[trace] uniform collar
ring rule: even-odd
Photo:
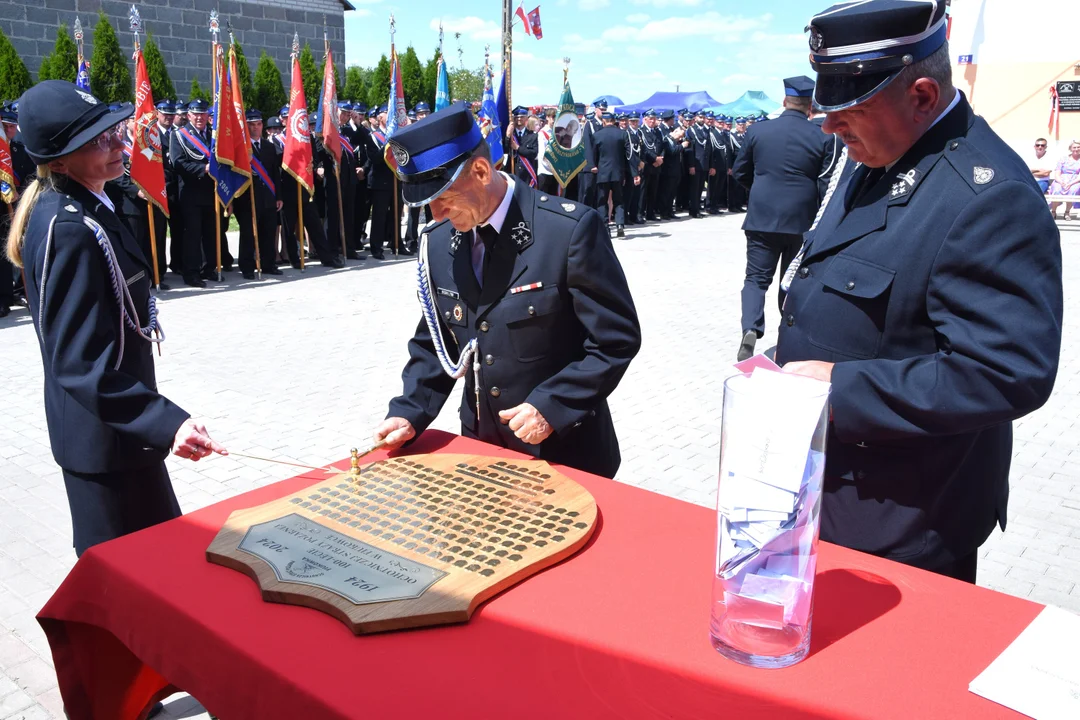
[[[490,225],[497,233],[501,233],[511,204],[513,202],[515,186],[515,180],[509,175],[500,171],[500,175],[502,175],[506,182],[506,187],[504,195],[499,205],[490,217],[479,225],[483,226]]]

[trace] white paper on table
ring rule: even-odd
[[[721,513],[726,515],[737,508],[759,510],[765,510],[789,514],[795,510],[797,494],[729,471],[720,482],[718,500],[718,507]]]
[[[1038,720],[1076,720],[1080,715],[1080,617],[1059,608],[1047,606],[1032,622],[987,668],[968,685],[970,691],[987,699]]]
[[[735,622],[781,630],[784,626],[785,607],[782,603],[771,602],[759,600],[736,593],[724,591],[724,600],[727,620]]]

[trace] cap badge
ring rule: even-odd
[[[522,248],[530,242],[531,238],[531,231],[524,221],[520,221],[511,231],[511,237],[513,241],[518,248]]]
[[[562,203],[562,208],[567,212],[572,212],[576,209],[576,205],[572,203]]]
[[[389,145],[395,161],[399,167],[406,166],[410,161],[410,156],[407,150],[399,144],[395,142],[390,142]]]
[[[78,89],[76,89],[77,94],[86,102],[91,105],[97,105],[99,102],[95,97],[90,94]]]
[[[975,184],[983,185],[992,181],[995,174],[992,169],[978,166],[974,166],[974,180]]]
[[[820,30],[812,25],[808,28],[810,33],[809,44],[810,49],[814,52],[820,52],[825,46],[825,40]]]

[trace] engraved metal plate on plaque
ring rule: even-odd
[[[447,573],[368,544],[293,513],[277,519],[251,526],[237,548],[260,558],[269,564],[280,581],[318,587],[335,593],[358,605],[419,597]]]

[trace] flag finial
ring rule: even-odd
[[[84,39],[83,29],[80,18],[77,18],[74,25],[74,36],[75,40],[80,42]]]
[[[141,31],[141,19],[140,14],[135,5],[132,5],[129,12],[129,26],[132,33],[137,34]],[[81,33],[81,27],[77,27],[77,31]]]
[[[209,29],[215,42],[217,42],[217,36],[220,31],[219,19],[217,10],[210,10]]]
[[[293,57],[298,57],[300,52],[298,32],[294,32],[294,37],[292,43],[292,53]]]

